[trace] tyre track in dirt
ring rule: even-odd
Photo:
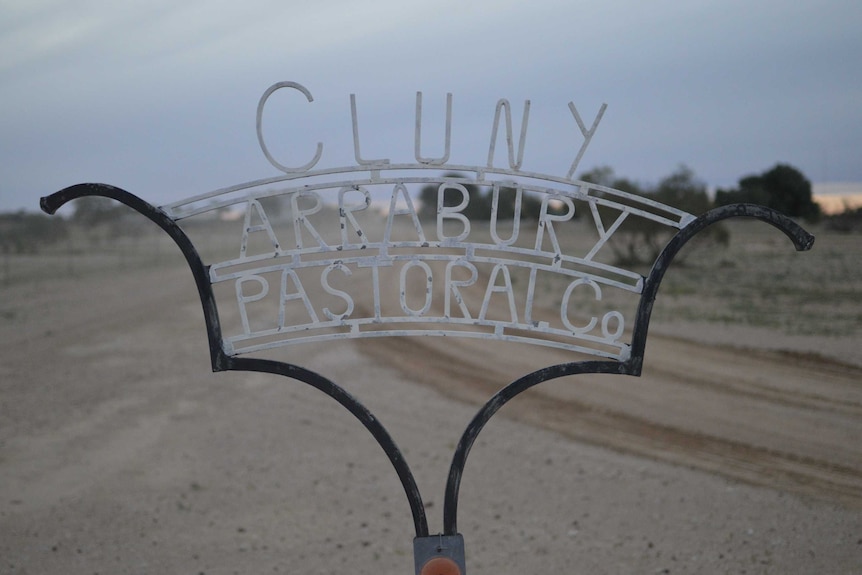
[[[862,368],[810,354],[713,345],[655,333],[649,337],[643,376],[584,375],[546,382],[523,393],[504,407],[500,414],[557,432],[578,441],[702,470],[752,484],[798,493],[862,507],[862,449],[858,441],[862,428]],[[401,370],[408,378],[433,387],[452,398],[481,406],[506,384],[536,369],[584,358],[560,350],[467,339],[416,337],[358,340],[360,351]],[[559,311],[536,306],[533,317],[546,320]],[[504,303],[500,297],[490,301],[498,314]],[[442,301],[439,284],[433,301]],[[383,299],[398,296],[383,289]]]
[[[643,377],[587,375],[546,382],[520,395],[503,408],[501,415],[554,431],[577,441],[697,469],[753,484],[862,507],[862,451],[858,441],[862,428],[862,368],[810,354],[715,346],[654,333],[649,340]],[[358,340],[359,349],[382,363],[399,369],[406,378],[435,388],[446,395],[479,407],[507,383],[538,368],[580,359],[560,350],[465,339],[413,337]],[[381,286],[382,298],[397,297],[394,286]],[[534,317],[545,319],[557,311],[537,308]]]
[[[557,432],[574,440],[706,471],[753,484],[821,498],[862,508],[862,471],[857,467],[795,452],[792,442],[784,450],[757,445],[754,437],[748,442],[700,432],[694,429],[663,423],[658,415],[653,419],[575,399],[562,399],[546,394],[537,386],[514,399],[501,411],[501,415]],[[435,388],[446,395],[478,406],[491,397],[506,382],[515,378],[499,372],[495,365],[477,365],[463,359],[471,353],[447,353],[432,341],[416,338],[384,341],[372,339],[360,341],[360,349],[380,361],[401,369],[405,376]],[[449,347],[464,352],[469,344]]]
[[[683,378],[687,385],[717,391],[788,406],[862,417],[862,389],[852,385],[852,381],[862,381],[862,368],[851,364],[825,358],[813,354],[804,354],[788,351],[770,351],[714,345],[695,344],[682,338],[663,335],[652,335],[651,340],[682,350],[677,355],[676,362],[648,366],[651,373],[665,377]],[[704,373],[704,367],[720,365],[731,354],[734,359],[736,377],[719,380]],[[785,372],[798,372],[803,370],[818,378],[815,386],[794,386]],[[765,362],[771,365],[771,371],[765,374],[757,369]],[[749,368],[749,372],[740,373],[740,367]],[[680,364],[686,357],[695,359]],[[650,363],[648,353],[645,362]]]

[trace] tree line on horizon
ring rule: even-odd
[[[813,201],[811,183],[799,170],[787,164],[779,163],[764,172],[739,178],[737,187],[717,190],[711,198],[706,185],[689,167],[682,165],[655,185],[643,184],[631,179],[618,176],[610,166],[599,166],[581,174],[581,180],[651,199],[697,215],[714,207],[735,203],[753,203],[773,208],[791,217],[813,222],[823,219],[827,227],[837,231],[848,232],[862,230],[862,208],[831,216],[823,216],[819,205]],[[135,234],[139,231],[137,227],[129,224],[124,207],[106,198],[88,197],[75,200],[73,214],[66,218],[24,211],[0,213],[0,253],[36,253],[46,246],[66,240],[72,227],[87,229],[111,228],[104,235],[108,237]],[[656,227],[638,218],[629,218],[621,229],[626,245],[616,247],[618,260],[634,263],[648,259],[636,254],[646,245],[648,254],[654,252],[662,238],[656,237]],[[463,213],[472,220],[490,220],[492,192],[467,184],[469,202]],[[419,191],[420,217],[436,217],[437,186],[429,185]],[[541,200],[530,194],[523,194],[520,213],[521,219],[536,219],[541,209]],[[512,219],[515,214],[515,193],[500,193],[497,219]],[[714,226],[712,241],[726,243],[726,231]],[[454,205],[456,199],[454,194],[445,205]],[[548,206],[549,211],[560,210],[564,208]]]
[[[811,183],[799,170],[787,164],[779,164],[760,174],[743,176],[735,189],[718,189],[711,198],[706,184],[687,165],[682,165],[654,185],[646,185],[625,177],[618,176],[610,166],[599,166],[581,174],[580,180],[653,200],[698,216],[715,207],[737,203],[751,203],[773,208],[793,218],[801,218],[811,222],[818,221],[822,215],[818,204],[813,201]],[[639,265],[654,261],[665,244],[669,232],[664,225],[642,218],[626,218],[608,245],[613,250],[616,263],[620,265]],[[492,192],[476,185],[465,184],[469,202],[461,213],[472,220],[489,220],[492,215]],[[421,189],[419,196],[421,203],[420,216],[429,219],[436,217],[438,186],[429,184]],[[515,193],[503,189],[498,195],[497,220],[511,220],[515,213]],[[712,225],[703,232],[697,240],[724,246],[730,241],[726,225]],[[541,200],[531,195],[523,194],[520,217],[524,219],[535,219],[541,210]],[[444,206],[455,206],[462,200],[456,193],[444,198]],[[599,206],[599,214],[612,219],[608,209]],[[460,174],[449,173],[450,178]]]
[[[712,208],[735,203],[751,203],[773,208],[792,218],[800,218],[810,222],[817,222],[822,214],[819,206],[813,199],[811,183],[799,170],[787,164],[780,163],[760,174],[748,175],[739,179],[737,187],[728,189],[717,189],[712,199],[708,194],[707,185],[696,176],[693,170],[684,164],[654,185],[641,184],[629,178],[617,176],[611,166],[599,166],[581,174],[580,180],[655,200],[670,206],[698,215]],[[488,190],[483,192],[478,185],[466,184],[469,201],[462,213],[470,219],[487,220],[491,218],[492,191]],[[430,218],[436,215],[437,185],[427,185],[420,190],[419,197],[421,203],[420,216]],[[500,193],[497,217],[504,220],[514,218],[514,196]],[[541,201],[533,197],[523,197],[521,209],[521,219],[535,218],[541,207]],[[453,195],[445,199],[444,205],[452,206],[461,200]],[[458,173],[448,173],[446,177],[459,177]]]

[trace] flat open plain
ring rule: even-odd
[[[795,253],[784,237],[765,225],[734,225],[730,247],[691,253],[683,266],[671,268],[658,298],[642,378],[596,375],[549,381],[513,400],[484,429],[468,460],[461,491],[458,529],[465,535],[469,574],[655,574],[860,574],[862,570],[862,276],[859,265],[860,237],[820,233],[811,253]],[[413,573],[412,526],[408,505],[390,463],[360,424],[330,398],[300,383],[257,373],[211,373],[202,316],[193,281],[178,253],[160,239],[144,239],[125,250],[103,246],[88,253],[6,256],[0,296],[0,572],[14,574],[116,574]],[[476,409],[503,385],[536,368],[572,360],[565,351],[475,340],[441,338],[381,338],[296,347],[275,356],[319,371],[361,399],[384,424],[404,452],[425,499],[432,533],[442,529],[443,490],[454,447]],[[555,302],[549,298],[537,312],[553,314]]]

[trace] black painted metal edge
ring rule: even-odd
[[[87,183],[69,187],[40,199],[40,206],[46,213],[51,214],[68,202],[84,196],[101,196],[121,202],[154,222],[172,237],[184,256],[194,276],[204,312],[213,371],[248,371],[268,373],[284,376],[307,384],[321,391],[335,400],[355,416],[372,435],[388,457],[402,484],[409,503],[417,538],[429,535],[424,507],[418,487],[402,453],[382,423],[361,403],[345,390],[325,377],[299,366],[270,360],[232,357],[225,354],[221,344],[222,334],[216,303],[209,278],[208,267],[204,265],[197,251],[186,234],[165,212],[123,189],[111,185]]]
[[[633,332],[630,358],[625,361],[586,361],[566,363],[539,369],[508,384],[480,408],[463,433],[454,453],[447,480],[444,505],[444,535],[457,535],[457,513],[460,484],[467,458],[476,439],[489,420],[509,401],[524,391],[546,381],[569,375],[588,374],[619,374],[637,376],[641,374],[650,317],[660,283],[673,260],[685,244],[706,227],[728,218],[745,217],[759,219],[781,230],[793,243],[798,251],[811,249],[815,238],[789,218],[770,208],[749,204],[735,204],[714,209],[694,219],[673,237],[658,257],[644,283]],[[336,400],[364,425],[385,452],[397,473],[409,502],[417,537],[429,536],[424,505],[414,478],[401,452],[385,428],[365,406],[341,387],[317,373],[293,364],[269,360],[227,356],[222,347],[222,334],[216,303],[209,278],[209,272],[187,235],[165,212],[130,193],[114,186],[88,183],[71,186],[40,200],[42,210],[51,215],[67,202],[85,196],[102,196],[121,202],[150,219],[171,236],[185,257],[195,279],[204,314],[213,371],[235,370],[269,373],[286,377],[308,384]]]
[[[71,186],[40,199],[40,207],[46,214],[52,214],[69,201],[86,196],[100,196],[115,200],[131,208],[151,220],[167,233],[175,242],[184,256],[194,277],[203,310],[213,371],[221,371],[225,369],[227,357],[221,346],[222,334],[218,311],[209,278],[208,268],[203,263],[199,254],[186,234],[165,212],[134,195],[118,187],[99,183],[85,183]]]
[[[460,484],[469,453],[479,434],[489,420],[502,406],[522,392],[541,383],[563,376],[585,374],[615,374],[641,376],[649,323],[653,306],[662,278],[675,257],[686,243],[708,226],[729,218],[744,217],[759,219],[779,229],[791,240],[798,251],[808,250],[813,246],[814,237],[791,219],[771,208],[750,204],[734,204],[713,209],[696,218],[678,232],[669,242],[654,263],[648,276],[644,278],[644,286],[638,308],[633,332],[630,358],[624,362],[606,361],[589,361],[566,363],[537,370],[513,382],[498,392],[478,411],[462,435],[452,460],[446,486],[444,504],[444,535],[457,535],[457,514]]]

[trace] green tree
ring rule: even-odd
[[[664,178],[653,188],[642,186],[630,179],[617,177],[612,169],[606,166],[599,167],[582,174],[581,180],[651,199],[698,216],[712,207],[705,183],[698,179],[692,169],[682,164],[674,172]],[[649,219],[632,215],[626,218],[611,239],[609,245],[614,253],[616,264],[625,266],[649,264],[655,260],[675,231],[667,226]],[[706,242],[725,245],[729,242],[729,234],[724,226],[714,225],[698,234],[699,243]],[[599,207],[599,213],[604,222],[613,222],[620,212],[610,208]]]
[[[468,204],[462,213],[471,220],[490,219],[490,209],[491,201],[490,196],[483,195],[480,187],[472,184],[464,184],[468,194]],[[427,219],[436,218],[439,184],[430,184],[423,187],[420,191],[419,198],[422,204],[419,213],[420,218]],[[444,206],[450,207],[458,205],[462,198],[456,191],[450,191],[444,195]],[[457,173],[446,173],[443,178],[458,178],[463,176]]]
[[[26,212],[22,210],[14,213],[0,213],[0,250],[4,253],[36,253],[44,246],[59,242],[67,238],[69,231],[66,220],[59,218],[50,218],[43,214]]]
[[[88,226],[97,226],[105,223],[109,223],[117,217],[121,210],[116,202],[108,198],[97,196],[84,196],[77,199],[74,203],[75,210],[72,219],[75,223],[79,223]]]
[[[715,201],[717,205],[725,205],[733,203],[752,203],[766,206],[777,210],[790,217],[799,217],[815,222],[821,215],[820,207],[813,199],[810,181],[797,169],[787,164],[780,163],[761,174],[745,176],[739,180],[738,188],[729,190],[717,190]]]
[[[656,200],[667,205],[686,211],[695,215],[699,215],[711,209],[712,203],[709,197],[706,184],[697,178],[694,172],[688,166],[680,165],[675,171],[661,180],[651,195]]]
[[[130,208],[109,198],[98,196],[85,196],[74,200],[75,210],[71,218],[72,223],[81,227],[91,243],[95,244],[125,236],[136,236],[145,227],[144,220],[136,216]]]
[[[491,220],[493,195],[490,186],[485,186],[487,191],[483,191],[481,186],[473,184],[463,184],[468,193],[469,203],[461,213],[473,221]],[[432,219],[436,217],[439,184],[430,184],[421,188],[419,195],[421,206],[418,213],[421,219]],[[501,187],[499,194],[497,213],[498,220],[510,220],[514,218],[517,194],[515,188]],[[532,194],[524,192],[521,198],[521,219],[538,218],[541,208],[541,199]],[[448,191],[444,197],[444,206],[452,207],[459,204],[461,200],[461,195],[454,191]],[[458,178],[463,176],[457,173],[446,173],[443,178]],[[564,208],[549,208],[551,213],[559,213]]]

